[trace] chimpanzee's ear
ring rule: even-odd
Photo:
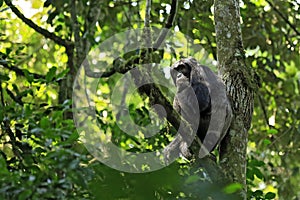
[[[183,60],[184,64],[189,67],[191,72],[190,73],[190,77],[189,77],[191,81],[191,83],[195,83],[201,81],[203,81],[204,80],[203,75],[203,70],[199,64],[196,59],[189,57],[191,58],[187,58]]]
[[[170,70],[170,74],[173,81],[176,87],[176,78],[178,73],[175,68],[174,65],[173,65]]]

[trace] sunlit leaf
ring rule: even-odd
[[[237,192],[243,188],[243,186],[241,184],[237,183],[233,183],[229,185],[224,188],[224,192],[228,194],[231,194]]]
[[[31,1],[32,5],[32,8],[37,9],[39,9],[42,5],[42,1],[40,0],[33,0]]]
[[[263,142],[265,146],[266,144],[266,146],[272,143],[269,139],[264,139]]]
[[[273,135],[278,134],[278,130],[274,129],[270,129],[266,132],[268,132],[268,134],[272,134]]]

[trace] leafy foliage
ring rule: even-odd
[[[225,199],[225,195],[239,191],[240,186],[235,184],[227,186],[224,190],[210,183],[204,171],[181,160],[162,170],[146,174],[129,174],[116,171],[96,162],[80,141],[72,120],[65,119],[64,114],[71,111],[71,101],[67,99],[60,103],[58,99],[60,84],[69,72],[67,65],[68,59],[64,48],[47,39],[27,26],[10,11],[4,3],[0,0],[0,26],[1,30],[0,69],[0,193],[0,199],[146,199],[197,199],[211,196],[216,199]],[[243,0],[241,4],[243,38],[247,64],[254,69],[260,86],[256,94],[256,101],[251,130],[249,134],[247,178],[249,199],[296,199],[300,197],[299,155],[300,143],[300,106],[299,102],[300,70],[300,40],[299,1],[293,0]],[[90,20],[90,0],[77,1],[78,22],[81,28],[79,33],[90,41],[92,48],[112,35],[128,28],[143,28],[145,1],[122,1],[102,0],[99,15],[94,31],[88,30],[83,25]],[[216,59],[216,44],[214,35],[213,0],[190,1],[180,0],[177,18],[175,24],[176,29],[189,36],[189,45],[201,44],[208,53],[209,58]],[[52,30],[61,38],[72,40],[73,38],[70,1],[48,0],[44,1],[34,0],[20,4],[19,8],[30,18],[45,29]],[[137,141],[130,137],[124,137],[120,129],[112,123],[116,120],[106,105],[99,102],[98,115],[101,116],[105,112],[110,123],[103,121],[103,128],[112,131],[115,135],[115,143],[127,150],[131,148],[129,144],[135,144],[136,150],[143,151],[152,150],[169,141],[170,137],[161,135],[147,140]],[[170,1],[153,0],[151,14],[151,27],[162,27],[169,13]],[[129,107],[131,116],[137,124],[147,125],[150,121],[148,104],[141,100],[131,101]],[[108,96],[119,76],[114,76],[108,80],[101,79]],[[170,54],[163,59],[172,60],[174,55]],[[158,146],[146,146],[149,142]],[[230,194],[227,199],[234,198]]]

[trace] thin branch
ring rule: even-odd
[[[24,106],[24,104],[21,98],[23,98],[17,95],[13,95],[15,94],[7,88],[6,87],[6,91],[7,93],[13,101],[17,103],[22,106]]]
[[[150,21],[151,7],[151,2],[152,4],[151,0],[146,0],[146,10],[145,15],[144,26],[148,28],[150,28]]]
[[[121,7],[123,8],[123,12],[127,21],[129,25],[129,27],[133,28],[133,25],[132,25],[130,17],[129,18],[128,14],[131,13],[131,7],[130,5],[128,9],[130,10],[128,11],[126,11],[125,6]],[[130,2],[129,2],[130,4],[132,3]]]
[[[170,28],[172,27],[175,20],[175,17],[177,13],[178,5],[178,0],[172,0],[170,14],[164,27],[166,29],[163,29],[160,33],[159,37],[158,38],[155,42],[154,47],[154,49],[158,49],[161,45],[165,39],[168,33]]]
[[[19,9],[12,4],[11,0],[4,0],[5,2],[10,8],[13,12],[15,14],[26,24],[37,32],[44,36],[45,37],[52,40],[56,43],[60,45],[66,47],[64,48],[69,48],[73,45],[71,41],[65,40],[59,37],[53,33],[41,27],[40,27],[31,20],[25,17],[19,10]]]
[[[84,42],[83,40],[85,47],[85,52],[88,52],[90,48],[90,44],[88,40],[88,35],[93,36],[94,36],[95,32],[95,27],[97,22],[99,18],[100,13],[101,1],[91,1],[90,4],[88,14],[86,17],[85,23],[84,26]]]
[[[0,79],[0,91],[1,95],[0,93],[1,101],[0,101],[2,105],[1,107],[4,108],[5,106],[4,96],[3,91],[2,85],[2,81]]]
[[[144,27],[144,31],[145,37],[144,41],[147,47],[150,47],[152,45],[152,41],[150,25],[150,21],[151,7],[151,2],[152,4],[151,0],[146,0],[146,7],[145,14]]]
[[[10,66],[6,63],[8,62],[5,62],[1,61],[0,64],[1,65],[5,68],[9,70],[10,70],[14,71],[17,75],[24,76],[26,76],[25,71],[24,73],[23,69],[21,69],[15,66]],[[44,79],[45,77],[45,76],[38,74],[29,72],[28,71],[29,75],[31,75],[36,79]]]
[[[142,63],[144,61],[148,63],[152,63],[152,55],[149,50],[150,48],[151,50],[152,44],[151,27],[150,23],[151,17],[151,8],[152,0],[146,0],[145,17],[144,21],[143,36],[143,45],[146,47],[145,56],[142,57],[141,55],[140,59],[140,63]],[[139,51],[140,55],[144,52],[143,51]],[[148,66],[149,66],[149,64],[145,65]],[[138,68],[137,70],[139,70]]]
[[[71,12],[72,26],[74,34],[74,38],[75,42],[74,41],[75,53],[75,64],[76,62],[79,66],[81,64],[76,61],[82,60],[81,55],[83,53],[82,44],[82,38],[80,36],[80,28],[79,23],[77,19],[77,13],[76,4],[76,0],[70,0],[71,8]]]
[[[159,48],[165,39],[169,31],[169,30],[173,25],[175,17],[177,12],[178,4],[178,0],[172,0],[171,9],[170,14],[166,22],[165,27],[160,33],[152,48],[146,49],[147,50],[140,53],[140,57],[133,57],[129,59],[131,60],[126,61],[120,58],[117,58],[114,62],[113,67],[109,69],[109,70],[103,73],[100,73],[96,74],[92,72],[86,68],[86,75],[92,77],[97,78],[104,77],[108,77],[112,75],[117,72],[121,73],[125,73],[135,67],[134,66],[134,65],[139,63],[139,61],[143,59],[146,53],[152,53],[159,49]]]
[[[80,33],[79,24],[77,18],[76,1],[77,0],[70,0],[71,8],[71,18],[73,23],[73,27],[75,42],[75,48],[77,48],[76,45],[77,47],[76,43],[80,43]]]
[[[216,50],[215,50],[209,37],[207,35],[206,38],[211,49],[214,60],[217,60],[217,55]]]
[[[88,62],[85,58],[91,47],[91,43],[90,45],[88,34],[94,36],[95,32],[95,30],[94,26],[95,26],[100,14],[100,2],[102,1],[91,1],[91,3],[89,7],[88,16],[87,14],[86,19],[84,25],[84,30],[83,37],[80,38],[79,33],[79,26],[78,26],[76,31],[76,27],[74,27],[75,35],[75,40],[78,46],[76,48],[76,62],[80,64],[82,63],[84,66],[85,71],[86,75],[90,77],[97,78],[101,77],[102,73],[96,73],[91,70]],[[76,12],[76,8],[74,4],[73,7],[73,20],[78,23],[77,19],[75,19]]]
[[[265,106],[263,99],[260,94],[258,94],[258,98],[262,109],[264,118],[266,122],[266,123],[270,129],[272,127],[269,123],[268,118],[269,120],[268,116]]]
[[[165,29],[166,28],[168,29],[172,27],[175,20],[175,17],[177,13],[178,5],[178,0],[172,0],[170,14],[167,21],[165,25]]]
[[[103,77],[103,78],[112,76],[114,74],[117,72],[114,67],[110,68],[111,69],[104,72],[93,72],[90,67],[89,63],[87,59],[85,59],[82,64],[83,64],[83,66],[85,70],[85,75],[92,78],[98,78]]]
[[[4,134],[4,131],[8,135],[11,141],[12,146],[12,150],[15,156],[17,156],[20,160],[21,158],[20,152],[16,147],[16,139],[15,135],[12,130],[11,131],[9,119],[5,117],[1,124],[2,133]],[[2,85],[0,79],[0,83],[1,103],[3,108],[5,107],[5,103],[4,98]],[[3,109],[4,113],[2,114],[5,114],[5,109]],[[3,122],[3,126],[2,124]]]
[[[10,139],[12,146],[12,150],[15,156],[17,157],[21,160],[22,158],[20,152],[21,151],[17,148],[16,143],[16,138],[14,133],[10,127],[10,121],[8,119],[4,119],[6,120],[3,120],[3,124],[4,124],[2,127],[4,132],[6,132]]]
[[[93,72],[90,68],[88,60],[86,58],[83,62],[83,65],[85,69],[86,76],[93,78],[104,78],[109,77],[116,73],[117,72],[123,74],[124,74],[135,67],[136,64],[139,64],[141,59],[143,59],[146,53],[146,51],[143,51],[140,56],[133,56],[128,60],[126,60],[126,61],[121,58],[120,57],[115,59],[111,68],[108,70],[104,72]],[[151,53],[152,49],[150,49],[152,48],[148,49],[148,52]]]
[[[288,18],[283,15],[276,7],[273,3],[268,0],[266,0],[268,3],[281,18],[295,31],[298,36],[300,36],[300,31],[298,31],[296,27],[290,22]]]
[[[15,65],[19,66],[31,59],[32,59],[34,54],[37,52],[38,52],[43,48],[44,44],[40,44],[42,45],[38,45],[40,46],[35,48],[34,49],[32,52],[29,53],[31,54],[27,54],[26,57],[21,58]],[[27,47],[31,45],[29,44],[26,45]]]
[[[31,44],[30,43],[26,43],[20,42],[10,41],[6,38],[7,39],[0,39],[0,42],[7,43],[14,45],[23,45],[30,46]],[[0,36],[4,36],[5,35],[0,33]]]
[[[282,140],[280,139],[284,137],[289,133],[290,133],[293,128],[292,126],[290,127],[285,131],[284,130],[284,134],[283,132],[279,137],[275,138],[275,140],[273,140],[271,144],[268,145],[271,146],[275,146],[276,142]]]

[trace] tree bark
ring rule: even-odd
[[[240,183],[243,187],[240,193],[241,199],[246,199],[247,190],[246,183],[246,152],[248,137],[248,133],[251,123],[253,107],[253,88],[254,86],[251,69],[246,66],[245,62],[245,58],[242,40],[240,17],[239,0],[214,0],[214,12],[215,26],[217,45],[217,56],[219,64],[219,70],[223,77],[227,92],[232,104],[233,118],[229,132],[225,138],[221,145],[220,158],[221,166],[228,179],[235,183]]]
[[[101,1],[92,1],[90,5],[87,9],[88,9],[88,14],[85,21],[84,28],[84,33],[80,36],[80,26],[77,17],[79,14],[77,8],[77,0],[70,0],[70,6],[72,25],[72,30],[74,37],[74,42],[73,40],[74,45],[67,48],[66,46],[66,53],[68,57],[67,67],[69,71],[65,78],[61,81],[60,85],[59,96],[59,104],[63,104],[65,100],[71,100],[73,92],[73,85],[78,71],[86,56],[91,48],[91,44],[87,38],[94,37],[95,31],[95,25],[98,19],[100,11],[100,5]],[[65,112],[65,119],[72,119],[73,117],[72,112]],[[83,38],[82,35],[89,35]]]

